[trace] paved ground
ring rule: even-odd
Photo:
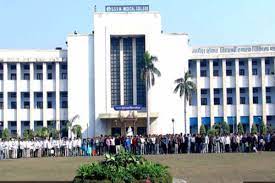
[[[192,183],[195,182],[207,182],[211,183],[252,181],[275,181],[275,152],[268,152],[270,153],[254,154],[210,154],[170,155],[148,156],[145,158],[168,165],[173,176],[178,178],[182,178]],[[81,163],[85,163],[102,159],[102,157],[84,158],[86,157],[78,157],[74,158],[52,158],[30,159],[8,160],[0,161],[0,180],[12,180],[72,180],[75,174],[76,169]]]

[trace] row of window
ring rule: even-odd
[[[235,64],[235,60],[231,59],[232,60],[227,60],[226,62],[226,66],[229,67],[233,66]],[[204,60],[200,61],[200,67],[207,67],[209,62],[209,60]],[[214,60],[213,62],[213,66],[216,67],[218,67],[222,62],[222,60]],[[257,60],[253,59],[252,61],[252,65],[255,66],[260,65],[261,61],[259,60]],[[239,66],[245,66],[247,65],[247,61],[240,60],[239,62]],[[265,64],[266,66],[270,66],[271,64],[271,60],[269,59],[265,59]]]
[[[41,73],[37,73],[35,74],[33,79],[36,80],[43,80],[43,74]],[[15,73],[11,73],[10,75],[9,73],[8,80],[16,80],[17,78],[17,74]],[[28,73],[24,73],[20,79],[23,80],[30,80],[30,74]],[[62,72],[60,76],[60,79],[64,80],[67,79],[67,72]],[[50,80],[55,79],[53,73],[47,73],[47,79]],[[3,80],[3,73],[0,73],[0,80]]]
[[[207,70],[201,69],[200,72],[200,77],[208,77]],[[216,77],[221,76],[220,72],[222,71],[214,69],[213,72],[213,76]],[[239,69],[239,75],[242,76],[248,75],[245,71],[245,69]],[[233,76],[233,70],[227,69],[226,72],[226,76]],[[253,68],[252,71],[252,75],[259,75],[258,70],[257,68]],[[274,74],[275,73],[270,71],[272,70],[268,69],[267,69],[265,74],[268,75]],[[192,75],[192,70],[191,73]]]
[[[49,120],[48,119],[47,124],[48,127],[52,127],[56,125],[56,121],[55,120],[53,121],[54,120]],[[34,126],[43,126],[43,121],[38,120],[34,120]],[[17,121],[8,121],[8,126],[11,127],[16,127],[17,125]],[[22,126],[26,127],[30,127],[30,121],[21,121]],[[60,126],[66,126],[67,122],[66,120],[60,120]],[[0,121],[0,128],[3,127],[3,121]]]
[[[201,100],[201,105],[209,105],[208,102],[208,98],[204,97],[202,97]],[[215,97],[214,98],[214,105],[221,105],[221,98]],[[248,104],[247,97],[240,97],[240,104]],[[235,104],[233,102],[233,97],[227,97],[227,105],[231,105]],[[259,104],[259,98],[258,96],[254,96],[253,99],[253,104]],[[271,96],[266,96],[266,102],[267,104],[271,104],[272,102],[272,100]]]

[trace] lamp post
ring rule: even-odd
[[[174,118],[172,118],[173,130],[173,136],[174,134]]]

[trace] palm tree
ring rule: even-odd
[[[75,115],[71,120],[68,120],[66,126],[68,130],[68,138],[71,138],[71,129],[73,124],[79,117],[79,115]]]
[[[81,138],[83,136],[81,135],[82,127],[79,125],[75,125],[72,127],[72,131],[77,138]]]
[[[176,88],[174,89],[174,93],[175,93],[179,92],[179,96],[182,97],[183,95],[184,99],[184,114],[185,122],[184,120],[185,128],[185,135],[186,133],[186,125],[187,121],[186,116],[187,112],[186,114],[187,103],[190,99],[192,95],[193,92],[196,92],[196,85],[191,79],[192,76],[190,72],[188,70],[184,75],[184,77],[183,78],[179,78],[175,80]]]
[[[158,58],[154,56],[151,56],[149,52],[147,50],[144,55],[144,63],[143,67],[141,71],[141,76],[144,81],[145,81],[146,93],[146,99],[147,117],[147,134],[151,133],[150,132],[150,123],[149,106],[149,99],[148,95],[150,87],[155,85],[155,75],[159,77],[161,76],[161,72],[155,67],[154,63],[158,61]]]

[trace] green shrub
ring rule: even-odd
[[[98,163],[85,164],[80,166],[77,170],[77,175],[74,180],[75,183],[82,182],[94,182],[92,181],[100,182],[104,182],[108,181],[114,183],[132,183],[145,182],[146,179],[148,179],[153,183],[172,183],[172,178],[168,171],[168,167],[155,163],[150,162],[141,157],[142,156],[133,155],[122,150],[122,152],[113,156],[109,154],[105,155],[105,160]]]

